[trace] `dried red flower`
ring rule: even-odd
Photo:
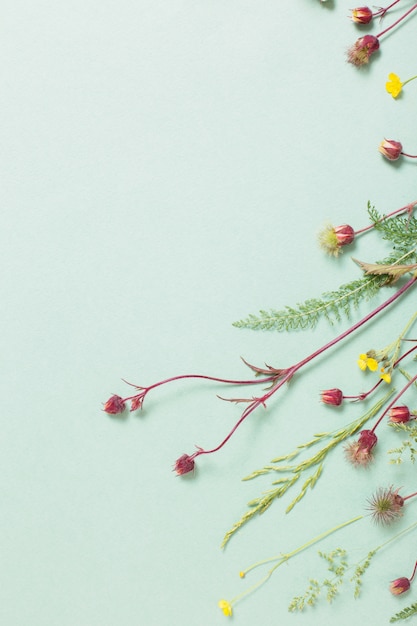
[[[369,7],[365,6],[363,7],[359,7],[351,10],[351,15],[352,19],[355,23],[362,24],[367,24],[372,21],[373,15],[372,11]]]
[[[389,588],[391,593],[395,595],[399,595],[409,590],[411,585],[410,580],[405,577],[401,577],[391,582]]]
[[[373,459],[372,451],[377,442],[377,437],[373,431],[369,430],[362,430],[357,441],[349,444],[345,447],[346,458],[354,465],[359,466],[367,466]]]
[[[194,458],[184,453],[181,457],[176,460],[174,468],[175,472],[179,475],[183,475],[188,473],[194,470],[195,464]]]
[[[107,413],[112,415],[119,414],[123,412],[125,408],[125,404],[124,399],[117,395],[112,395],[104,404],[104,408],[103,410]]]
[[[389,421],[393,423],[405,423],[410,421],[411,415],[410,411],[408,407],[404,405],[405,406],[398,406],[392,407],[389,411]]]
[[[381,154],[387,159],[391,161],[398,160],[401,154],[403,148],[401,143],[397,141],[384,139],[380,144],[378,149]]]
[[[326,390],[321,392],[321,401],[325,404],[334,406],[338,406],[342,404],[343,398],[343,392],[337,388]]]
[[[368,63],[371,56],[373,54],[378,50],[380,46],[378,38],[372,35],[366,35],[359,38],[348,50],[347,54],[348,58],[348,62],[358,67]]]

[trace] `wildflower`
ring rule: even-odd
[[[409,590],[411,585],[410,581],[409,579],[405,577],[401,577],[391,582],[389,588],[391,593],[395,595],[399,595]]]
[[[391,372],[386,370],[384,367],[381,367],[380,372],[380,378],[386,382],[388,384],[392,383],[391,382]]]
[[[340,389],[335,388],[327,390],[321,392],[321,401],[325,404],[336,406],[341,405],[343,400],[343,393]]]
[[[367,466],[373,459],[372,451],[377,442],[377,437],[373,431],[369,430],[362,430],[357,441],[349,444],[345,447],[345,453],[347,460],[356,466]]]
[[[398,76],[394,73],[390,73],[388,76],[388,81],[385,86],[387,92],[391,94],[393,98],[397,98],[399,94],[400,94],[402,90],[403,84]]]
[[[232,607],[231,603],[226,600],[222,599],[217,603],[219,607],[226,616],[232,616]]]
[[[112,415],[119,414],[123,412],[125,408],[125,402],[121,397],[117,395],[112,395],[104,404],[104,408],[103,410],[107,413]]]
[[[399,141],[391,140],[384,139],[380,144],[378,148],[379,152],[387,159],[391,161],[398,160],[402,152],[402,145]]]
[[[368,351],[370,352],[360,354],[357,363],[360,369],[364,371],[368,368],[371,371],[376,371],[378,368],[378,361],[376,360],[374,351]]]
[[[356,8],[351,11],[351,17],[353,22],[360,24],[367,24],[372,21],[373,15],[372,11],[369,7],[365,6]]]
[[[403,515],[403,511],[404,499],[399,494],[399,489],[395,489],[391,486],[388,488],[380,488],[368,501],[369,505],[368,510],[371,512],[373,520],[377,523],[384,525],[388,525],[395,521]]]
[[[417,567],[417,562],[416,562],[411,578],[401,577],[391,582],[389,588],[392,594],[399,595],[409,590],[413,579],[415,575]]]
[[[394,73],[390,73],[388,76],[388,81],[385,86],[387,92],[391,94],[393,98],[397,98],[400,93],[402,92],[402,88],[408,83],[416,79],[417,75],[414,76],[402,82],[399,77],[399,76]]]
[[[181,457],[176,460],[174,467],[174,469],[178,475],[183,475],[188,473],[194,470],[195,464],[194,458],[184,453]]]
[[[347,51],[348,62],[358,67],[369,63],[369,60],[372,54],[378,50],[380,46],[378,38],[372,35],[366,35],[359,38]]]
[[[341,247],[352,243],[355,236],[355,231],[351,226],[347,225],[333,226],[330,224],[324,227],[318,236],[319,245],[326,253],[337,257],[341,251]]]
[[[410,411],[408,407],[404,405],[405,406],[398,406],[392,407],[389,411],[389,421],[393,423],[405,423],[410,421],[411,415]]]

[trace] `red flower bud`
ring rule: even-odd
[[[188,473],[194,470],[195,462],[193,458],[187,454],[183,454],[175,463],[174,469],[178,475],[183,475]]]
[[[389,588],[391,593],[395,595],[399,595],[409,590],[411,585],[409,579],[405,577],[401,577],[391,582]]]
[[[403,147],[401,143],[394,140],[390,140],[384,139],[380,144],[378,150],[383,156],[389,160],[393,161],[398,160],[402,152]]]
[[[114,415],[115,414],[119,414],[123,412],[125,408],[125,403],[121,397],[117,395],[112,395],[107,401],[104,405],[104,409],[103,409],[106,413]]]
[[[362,24],[367,24],[372,21],[373,15],[372,11],[369,7],[365,6],[363,7],[359,7],[352,10],[352,19],[355,23]]]
[[[338,226],[334,227],[334,231],[338,242],[338,245],[341,246],[347,245],[352,243],[355,237],[355,230],[349,225],[345,224]]]
[[[336,406],[341,405],[343,400],[343,393],[340,389],[335,388],[327,390],[321,392],[321,401],[325,404]]]
[[[409,421],[411,416],[409,408],[406,406],[398,406],[392,407],[389,411],[389,421],[395,423],[405,423]]]

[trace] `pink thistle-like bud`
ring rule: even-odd
[[[321,392],[321,401],[325,404],[334,406],[338,406],[342,404],[343,398],[343,393],[340,389],[335,388],[327,390]]]
[[[355,236],[355,231],[350,225],[344,224],[334,228],[335,233],[339,246],[343,246],[351,244],[354,240]]]
[[[391,161],[395,161],[399,159],[403,148],[401,143],[397,141],[384,139],[380,144],[378,148],[379,152],[387,159]]]
[[[369,430],[362,430],[357,441],[347,445],[345,449],[346,458],[354,465],[359,466],[367,466],[373,459],[372,451],[377,442],[377,437],[373,431]]]
[[[103,410],[107,413],[112,415],[119,414],[123,412],[125,408],[125,402],[121,397],[117,395],[112,395],[107,401],[104,405]]]
[[[354,22],[360,24],[367,24],[372,21],[373,15],[372,11],[369,7],[365,6],[363,7],[359,7],[351,10],[351,17]]]
[[[392,407],[389,411],[389,421],[393,423],[405,423],[410,421],[411,415],[409,408],[406,406],[398,406]]]
[[[396,579],[390,583],[389,588],[390,592],[395,595],[399,595],[409,590],[411,585],[410,581],[408,578],[404,577],[399,577],[401,578]]]
[[[380,46],[378,38],[372,35],[366,35],[359,38],[347,51],[348,62],[358,67],[367,64],[372,54],[378,50]]]
[[[183,454],[181,457],[176,460],[174,468],[175,472],[179,475],[183,475],[193,471],[195,466],[195,462],[193,458],[187,454]]]
[[[333,226],[329,223],[318,233],[318,241],[319,245],[326,253],[337,257],[342,252],[341,248],[346,245],[352,243],[355,237],[355,232],[353,228],[346,224],[338,226]]]

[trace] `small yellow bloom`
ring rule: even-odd
[[[391,374],[388,370],[387,372],[384,367],[381,367],[380,372],[380,378],[383,380],[388,384],[392,383],[391,382]]]
[[[361,370],[365,371],[367,368],[372,371],[376,371],[378,368],[378,363],[376,359],[372,357],[369,357],[366,353],[365,355],[364,353],[359,355],[359,359],[357,363]]]
[[[403,84],[398,76],[394,73],[390,73],[388,76],[389,80],[386,84],[386,91],[391,94],[393,98],[397,98],[399,94],[400,94],[402,90]]]
[[[222,599],[218,602],[218,604],[219,608],[223,611],[224,615],[228,616],[232,616],[232,607],[231,603],[226,600]]]

